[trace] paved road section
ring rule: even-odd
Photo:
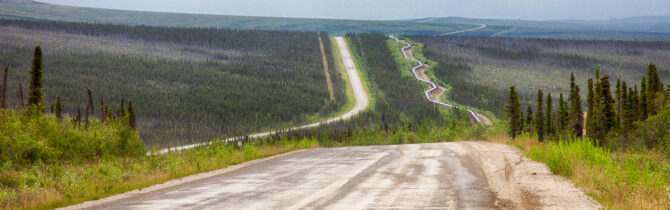
[[[248,162],[211,172],[199,174],[95,201],[88,201],[65,209],[601,209],[600,205],[564,178],[553,174],[545,164],[529,160],[517,149],[508,145],[485,142],[466,141],[445,143],[401,145],[324,148],[298,151]]]
[[[307,150],[262,162],[228,173],[144,194],[140,194],[112,202],[90,207],[90,209],[302,209],[387,209],[391,208],[408,209],[451,209],[494,208],[494,194],[489,191],[486,179],[481,170],[469,158],[460,156],[453,149],[454,143],[328,148]]]
[[[365,89],[362,83],[354,62],[345,40],[343,37],[335,37],[336,43],[340,52],[345,67],[348,74],[355,98],[355,106],[349,111],[343,115],[322,121],[306,125],[295,127],[290,129],[298,129],[311,128],[326,124],[348,119],[365,110],[369,104],[369,98]],[[206,143],[199,143],[160,150],[159,153],[166,153],[173,151],[185,150],[208,144]],[[280,131],[279,129],[275,131],[271,131],[249,135],[250,138],[257,138],[269,136]],[[239,139],[239,137],[228,138],[223,140],[227,142]]]

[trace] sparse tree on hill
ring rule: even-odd
[[[569,117],[570,117],[567,104],[564,99],[562,92],[559,97],[559,109],[557,113],[557,117],[558,125],[560,132],[564,131],[568,128],[569,122]]]
[[[555,134],[555,129],[553,121],[553,105],[551,93],[548,93],[547,96],[545,120],[546,135],[547,135],[550,139],[553,134]]]
[[[543,103],[544,99],[542,90],[540,89],[538,92],[537,106],[536,110],[535,125],[536,125],[535,130],[538,134],[538,140],[540,141],[544,141],[545,128],[545,124],[543,110],[544,108]]]
[[[594,138],[601,140],[601,145],[605,139],[608,132],[616,126],[616,118],[614,108],[614,100],[611,93],[609,80],[609,76],[605,75],[601,79],[599,83],[599,88],[600,92],[598,94],[599,98],[598,99],[599,102],[594,114],[595,127],[592,132]]]
[[[574,75],[571,75],[571,88],[569,100],[571,105],[570,110],[572,132],[573,136],[582,137],[584,125],[584,118],[582,106],[582,102],[580,94],[580,90],[579,86],[575,84],[575,80]]]
[[[125,104],[125,99],[123,98],[122,97],[119,110],[118,109],[117,113],[118,116],[116,117],[120,118],[124,117],[126,115]]]
[[[32,68],[31,70],[30,91],[28,102],[28,106],[41,106],[42,104],[43,94],[41,89],[42,87],[42,70],[43,64],[42,55],[42,51],[40,46],[36,46],[35,49]]]
[[[617,115],[616,120],[617,124],[621,125],[621,118],[620,118],[622,110],[623,103],[622,102],[622,91],[621,82],[619,78],[617,78],[617,82],[615,88],[615,94],[616,100],[615,98],[616,107],[616,111]]]
[[[57,100],[55,108],[55,114],[58,119],[62,119],[62,107],[61,98],[59,97],[57,97]]]
[[[525,130],[526,132],[531,134],[533,133],[533,129],[535,125],[534,125],[532,107],[529,105],[528,105],[526,114],[525,125],[526,123]]]
[[[7,109],[7,95],[6,97],[7,87],[8,72],[8,68],[7,66],[4,70],[2,84],[0,87],[0,108]]]
[[[93,102],[92,92],[91,90],[87,88],[88,103],[87,107],[87,111],[86,116],[90,116],[94,117],[95,115],[94,103]],[[87,118],[88,121],[88,117]]]
[[[510,118],[510,123],[508,131],[508,134],[512,136],[512,138],[514,138],[522,132],[522,127],[521,123],[522,121],[522,117],[520,114],[520,105],[518,100],[518,96],[515,90],[515,86],[511,86],[510,89],[509,102],[507,106],[507,112]]]
[[[131,128],[136,129],[136,121],[135,112],[132,103],[132,101],[129,101],[128,104],[128,121]]]
[[[17,96],[19,99],[19,107],[24,107],[25,105],[25,101],[23,93],[23,89],[22,84],[20,76],[18,80],[19,82],[19,87],[17,91]]]

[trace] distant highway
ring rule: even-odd
[[[490,36],[493,37],[499,37],[506,33],[513,32],[519,29],[521,27],[517,26],[515,26],[511,28],[503,31],[498,32]]]
[[[483,29],[488,26],[484,24],[481,24],[476,27],[464,30],[452,32],[449,32],[441,34],[441,36],[446,36],[461,33],[474,31]]]
[[[336,43],[340,52],[345,68],[350,79],[350,83],[352,87],[356,102],[354,107],[349,111],[343,115],[322,121],[306,125],[295,127],[289,129],[301,129],[317,127],[323,124],[327,124],[348,119],[356,115],[366,109],[369,103],[369,98],[363,85],[348,47],[344,38],[342,37],[335,37]],[[205,145],[209,143],[210,142],[203,143],[179,146],[177,147],[160,150],[159,153],[167,153],[171,151],[177,151],[189,149]],[[281,130],[275,130],[266,132],[249,135],[248,138],[258,138],[273,135]],[[225,142],[234,141],[238,140],[242,137],[234,137],[232,138],[224,139]]]

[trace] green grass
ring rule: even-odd
[[[239,149],[233,146],[216,143],[205,147],[167,154],[127,158],[107,158],[88,162],[84,164],[59,163],[51,164],[37,164],[17,170],[0,170],[0,208],[12,209],[23,208],[54,208],[102,198],[132,190],[139,189],[194,174],[215,170],[247,161],[297,150],[318,147],[318,141],[305,139],[300,141],[283,141],[272,143],[249,143]]]
[[[629,151],[612,151],[598,146],[591,140],[572,139],[559,141],[553,141],[541,143],[527,135],[516,139],[510,139],[506,137],[498,137],[492,141],[514,145],[521,149],[526,156],[534,160],[546,163],[553,173],[567,177],[586,193],[596,199],[607,208],[612,209],[662,209],[670,205],[670,160],[667,155],[655,150]]]

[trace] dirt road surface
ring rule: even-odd
[[[305,150],[254,162],[218,175],[207,177],[152,190],[134,191],[116,199],[89,202],[84,205],[69,207],[74,210],[84,207],[90,209],[300,209],[304,208],[311,209],[598,209],[600,205],[564,179],[551,173],[545,165],[526,159],[514,148],[505,145],[486,142],[451,142],[446,143],[327,148]]]

